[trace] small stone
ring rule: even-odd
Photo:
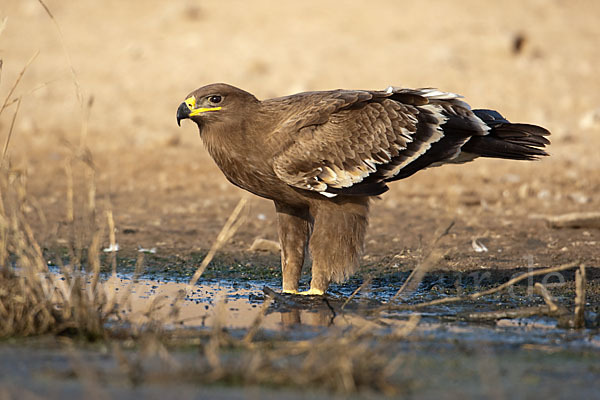
[[[269,252],[276,253],[280,251],[280,245],[278,242],[262,238],[256,238],[250,247],[248,251],[261,252]]]
[[[600,228],[600,212],[575,212],[573,213],[569,213],[556,216],[550,216],[546,217],[546,221],[551,228]]]
[[[517,193],[519,198],[524,199],[530,197],[532,193],[530,186],[528,183],[523,183],[518,189]]]
[[[580,204],[584,204],[589,202],[590,200],[590,198],[584,194],[580,192],[573,192],[568,195],[569,198],[575,202]]]
[[[474,238],[471,244],[474,251],[478,253],[487,252],[488,252],[488,248],[482,243],[477,239]]]
[[[590,110],[583,115],[580,119],[579,124],[580,129],[587,130],[595,128],[600,126],[600,108],[595,108],[597,109]]]
[[[537,195],[538,199],[549,199],[551,195],[550,191],[546,189],[542,189],[544,190],[540,190]]]

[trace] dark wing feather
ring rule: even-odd
[[[542,156],[548,155],[544,150],[545,146],[549,145],[550,143],[546,136],[551,135],[549,131],[539,126],[529,124],[515,123],[511,123],[496,111],[490,110],[474,110],[473,113],[486,123],[490,128],[490,134],[482,137],[474,137],[467,141],[461,150],[469,152],[485,157],[489,157],[522,160],[534,160]]]
[[[377,195],[387,190],[385,182],[402,175],[404,169],[423,168],[433,163],[456,157],[460,151],[460,147],[473,135],[484,135],[487,131],[487,126],[471,112],[467,104],[458,99],[459,96],[430,89],[413,90],[401,89],[382,92],[350,91],[336,91],[323,94],[285,122],[280,129],[280,137],[290,137],[294,139],[274,159],[274,169],[279,178],[293,187],[319,192],[325,195],[345,194],[350,195]],[[451,120],[449,135],[445,128]]]

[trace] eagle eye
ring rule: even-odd
[[[210,103],[216,104],[220,103],[222,101],[222,97],[219,95],[210,95],[208,99]]]

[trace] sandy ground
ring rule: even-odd
[[[46,1],[64,38],[40,5],[34,0],[5,1],[0,5],[0,17],[7,18],[0,40],[0,56],[4,62],[0,92],[4,96],[29,58],[39,51],[16,91],[22,102],[8,152],[11,168],[27,176],[28,192],[37,200],[28,211],[43,247],[65,246],[71,233],[67,213],[67,165],[71,165],[75,182],[75,221],[85,219],[90,190],[95,189],[97,219],[103,221],[105,208],[114,211],[118,242],[124,252],[134,253],[139,246],[158,249],[156,254],[185,256],[208,249],[243,192],[228,183],[207,155],[192,123],[175,124],[175,109],[189,91],[211,82],[228,82],[264,98],[302,91],[336,88],[384,88],[390,85],[412,87],[430,86],[463,94],[472,106],[497,109],[513,121],[541,124],[552,131],[551,157],[535,163],[487,160],[429,170],[396,184],[374,205],[363,265],[412,269],[435,236],[453,220],[454,228],[440,243],[444,255],[437,264],[438,269],[511,268],[529,265],[546,266],[579,259],[598,266],[600,229],[550,229],[540,217],[568,212],[600,210],[600,173],[600,94],[597,77],[600,3],[593,1],[418,2],[382,1],[378,3],[318,1],[291,2],[95,1]],[[252,196],[247,221],[224,251],[235,253],[244,252],[256,237],[277,240],[272,203]],[[15,108],[14,104],[0,116],[0,137],[4,143]],[[471,245],[475,238],[490,251],[477,253]],[[91,162],[95,168],[96,188],[92,184]],[[277,254],[266,259],[277,264]]]

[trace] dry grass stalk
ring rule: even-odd
[[[463,321],[477,322],[488,321],[492,321],[500,319],[509,319],[526,318],[536,316],[557,316],[556,312],[552,312],[549,306],[545,305],[540,306],[524,307],[513,309],[506,309],[491,311],[462,313],[458,315],[458,318]]]
[[[94,167],[90,166],[88,169],[86,181],[88,182],[88,189],[87,204],[90,226],[95,222],[96,212],[96,172]]]
[[[211,338],[203,341],[204,357],[196,361],[193,366],[187,365],[182,369],[170,371],[162,379],[172,379],[176,377],[197,383],[215,383],[241,385],[262,385],[307,388],[318,388],[345,394],[356,393],[364,390],[381,392],[391,395],[404,391],[403,381],[395,375],[402,364],[402,358],[389,353],[389,340],[373,341],[358,341],[353,337],[347,337],[347,333],[341,332],[307,341],[272,341],[247,343],[242,340],[237,340],[220,331],[218,341]]]
[[[253,321],[248,331],[242,341],[247,344],[251,343],[255,336],[258,332],[263,321],[267,311],[273,302],[273,298],[269,298],[264,301],[261,307],[261,311],[260,312]]]
[[[88,268],[92,273],[91,288],[92,292],[96,292],[97,285],[99,281],[100,271],[101,266],[100,257],[100,250],[101,242],[103,235],[103,230],[98,230],[93,236],[92,241],[89,247],[88,252]]]
[[[0,168],[2,168],[4,164],[5,159],[14,128],[14,126],[18,112],[20,108],[21,100],[21,98],[18,98],[17,105],[14,113],[11,122],[6,140],[4,145],[2,154],[2,158],[0,161]]]
[[[542,284],[538,282],[536,283],[535,283],[534,287],[544,300],[549,309],[550,312],[553,313],[557,312],[559,310],[559,306],[556,303],[554,299],[543,284]]]
[[[136,259],[136,264],[132,280],[133,283],[137,283],[139,280],[139,278],[143,272],[144,268],[144,260],[145,256],[143,252],[138,252],[137,261]]]
[[[26,97],[47,86],[51,83],[53,83],[61,80],[57,78],[45,82],[34,87],[33,88],[26,91],[20,96],[16,98],[13,98],[7,102],[6,107],[8,107],[17,102],[21,99]]]
[[[8,19],[8,17],[4,17],[4,18],[0,24],[0,36],[1,36],[6,27]],[[0,59],[0,73],[2,68],[2,63]]]
[[[226,222],[206,256],[203,260],[201,264],[197,269],[191,279],[188,285],[188,293],[196,283],[212,260],[218,250],[230,239],[244,222],[246,218],[239,218],[241,213],[244,209],[247,202],[247,197],[242,197]]]
[[[67,59],[68,63],[72,76],[73,81],[75,86],[76,94],[79,103],[82,111],[82,124],[84,119],[83,111],[84,107],[83,100],[83,96],[80,84],[72,61],[71,56],[67,48],[62,31],[58,22],[48,7],[43,0],[38,0],[38,1],[45,11],[53,23],[58,33],[59,39],[65,55]]]
[[[86,149],[86,142],[88,133],[88,129],[89,119],[94,101],[94,97],[89,97],[84,110],[82,110],[83,115],[82,118],[82,123],[80,137],[80,149]]]
[[[395,327],[390,337],[396,339],[401,339],[405,338],[414,331],[420,322],[422,318],[420,314],[414,313],[409,316],[409,319],[400,323],[395,320]]]
[[[575,313],[574,317],[573,326],[576,329],[581,329],[585,327],[585,313],[586,291],[586,270],[584,265],[580,265],[579,269],[575,272],[576,295],[575,300]]]
[[[0,321],[0,337],[23,336],[67,332],[78,334],[91,339],[106,336],[105,324],[114,314],[114,310],[105,310],[106,296],[97,287],[100,268],[98,250],[101,233],[96,233],[88,253],[88,260],[93,272],[91,286],[87,281],[89,276],[76,272],[77,260],[71,258],[71,265],[62,266],[63,276],[49,273],[44,254],[26,217],[25,210],[29,208],[31,202],[25,188],[26,182],[23,176],[16,176],[14,172],[0,169],[0,192],[3,196],[0,200]]]
[[[10,102],[12,96],[14,92],[18,86],[28,68],[38,55],[39,53],[39,49],[28,61],[20,72],[12,86],[9,91],[0,109],[0,115],[8,106]]]
[[[74,218],[74,184],[72,163],[72,159],[65,160],[64,168],[66,177],[67,188],[66,197],[66,215],[67,223],[73,226]]]
[[[426,302],[409,305],[409,304],[396,305],[392,304],[387,305],[377,310],[377,312],[385,310],[411,310],[423,308],[431,306],[456,302],[474,300],[484,296],[490,295],[501,291],[531,277],[576,268],[579,262],[573,262],[564,265],[536,270],[523,274],[511,279],[503,284],[491,289],[462,296],[457,296],[441,298]]]
[[[109,232],[109,248],[111,256],[111,261],[112,275],[116,277],[117,261],[117,256],[116,258],[117,250],[117,245],[116,238],[115,225],[112,210],[108,209],[106,212],[107,219]]]
[[[101,381],[99,372],[87,361],[82,353],[78,351],[72,341],[67,339],[62,341],[67,345],[69,359],[74,374],[83,387],[83,393],[85,393],[85,397],[92,400],[108,400],[111,398],[103,386]]]
[[[357,289],[345,300],[341,307],[342,312],[343,311],[347,304],[362,290],[370,285],[372,281],[372,277],[369,275]]]
[[[456,222],[452,221],[439,235],[437,235],[430,247],[429,251],[422,261],[416,266],[400,288],[391,299],[391,301],[395,301],[404,291],[408,289],[412,292],[422,280],[427,271],[429,270],[444,256],[436,247],[440,240],[448,234]]]

